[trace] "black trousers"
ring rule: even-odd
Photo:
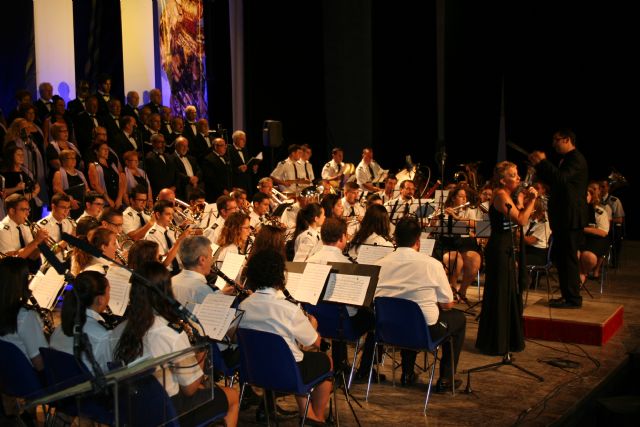
[[[574,304],[582,304],[579,285],[580,281],[579,274],[579,264],[577,254],[581,242],[583,237],[583,232],[580,228],[576,230],[562,230],[554,231],[554,244],[553,253],[558,273],[559,284],[562,296],[567,302]]]
[[[360,371],[368,373],[371,361],[373,355],[374,337],[372,332],[375,326],[375,317],[372,309],[363,307],[358,309],[357,313],[345,321],[350,321],[355,332],[362,335],[366,332],[370,332],[366,337],[361,360]],[[348,364],[347,360],[348,356],[345,342],[334,341],[332,345],[332,359],[336,370],[342,364]]]
[[[448,333],[452,335],[453,346],[454,372],[457,368],[460,354],[465,337],[466,327],[466,317],[462,311],[451,309],[453,310],[441,310],[439,316],[438,320],[434,325],[428,326],[432,340],[439,339]],[[442,344],[442,355],[440,363],[440,379],[451,380],[451,348],[449,343]],[[402,362],[402,370],[403,374],[409,374],[413,371],[416,358],[417,352],[412,350],[401,350]]]

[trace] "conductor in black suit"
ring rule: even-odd
[[[201,179],[202,177],[201,170],[195,157],[187,154],[189,149],[189,142],[185,137],[180,136],[175,139],[175,153],[170,156],[176,167],[177,180],[176,187],[176,194],[179,199],[183,200],[187,200],[190,193],[201,185]]]
[[[164,137],[160,132],[151,136],[151,143],[153,150],[146,155],[145,160],[145,167],[152,189],[154,197],[164,188],[169,188],[175,191],[176,183],[176,166],[174,161],[164,152],[165,144]]]
[[[247,164],[250,159],[246,146],[246,133],[240,130],[236,130],[232,135],[232,144],[229,148],[229,156],[232,168],[232,181],[233,187],[241,188],[251,194],[253,193],[251,184],[252,174],[256,174],[258,165],[257,163],[250,168]]]
[[[227,145],[223,138],[216,138],[213,142],[213,152],[207,155],[204,162],[203,169],[205,188],[208,202],[212,202],[222,195],[228,195],[232,188],[231,167],[230,160],[226,157]]]
[[[571,130],[563,129],[556,132],[553,136],[553,147],[562,157],[557,167],[548,161],[544,152],[536,151],[530,154],[529,159],[535,167],[539,178],[550,186],[551,192],[548,208],[549,219],[554,238],[553,244],[562,298],[550,300],[550,306],[556,308],[580,308],[582,304],[580,293],[579,265],[577,255],[584,228],[588,222],[588,210],[586,200],[586,194],[588,182],[588,167],[585,157],[576,149],[575,140],[575,135]]]

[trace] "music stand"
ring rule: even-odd
[[[372,306],[374,296],[378,281],[380,266],[361,264],[330,262],[328,263],[333,267],[321,298],[322,302],[345,305],[357,308],[368,308]],[[343,393],[356,422],[360,426],[359,420],[352,405],[351,400],[353,400],[362,408],[361,404],[350,392],[345,378],[344,365],[343,361],[334,361],[334,378],[341,377]],[[347,284],[339,283],[341,278],[345,276],[356,276],[356,280],[351,285],[349,291],[356,291],[354,292],[347,292],[352,295],[358,294],[358,299],[352,297],[344,293],[344,288],[338,289],[337,284],[343,286]],[[340,340],[340,335],[344,329],[343,325],[345,320],[343,312],[341,312],[339,320],[338,333]],[[336,405],[336,420],[339,425],[338,413]],[[335,380],[333,386],[337,388]],[[369,280],[362,280],[366,277]]]

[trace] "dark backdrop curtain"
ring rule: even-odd
[[[233,131],[232,127],[231,71],[229,23],[229,11],[228,0],[203,0],[204,8],[205,53],[206,57],[205,64],[206,68],[208,99],[208,117],[211,129],[215,130],[219,124],[223,129],[227,129],[229,140]]]
[[[111,76],[112,82],[111,95],[123,100],[124,94],[122,48],[123,44],[121,24],[120,0],[91,0],[89,1],[73,1],[75,60],[76,80],[88,80],[92,86],[92,91],[95,91],[96,80],[99,74],[107,73]]]

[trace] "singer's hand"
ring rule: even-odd
[[[546,159],[546,156],[544,152],[538,151],[533,151],[529,156],[529,160],[534,166],[541,162],[541,161]]]
[[[528,199],[532,199],[535,200],[538,196],[538,192],[535,187],[532,186],[527,189],[528,197]]]

